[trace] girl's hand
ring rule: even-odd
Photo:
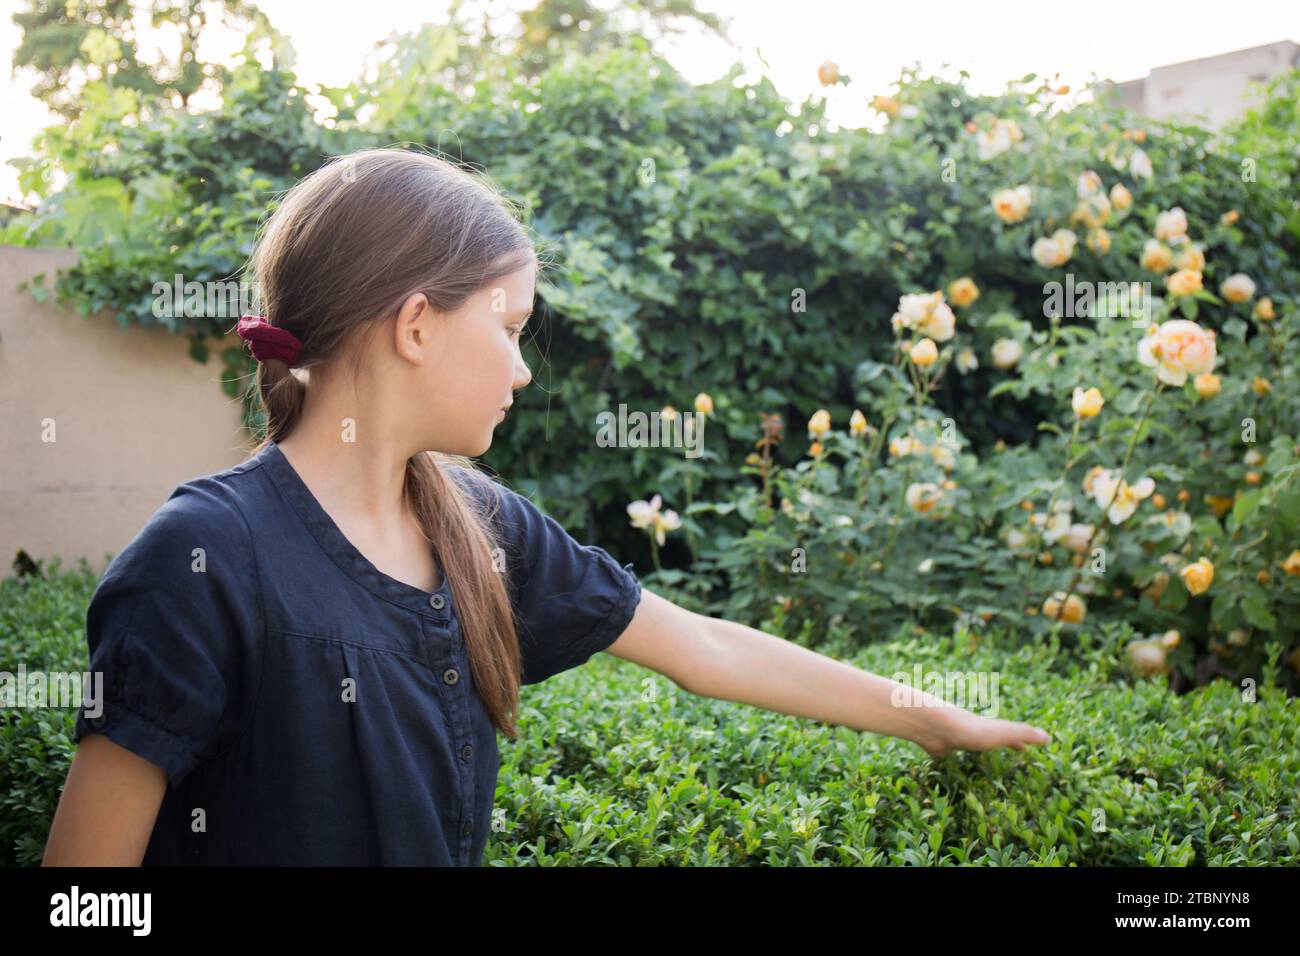
[[[1031,724],[984,717],[959,708],[952,708],[942,725],[933,736],[924,736],[915,740],[934,760],[942,759],[956,750],[980,752],[1006,747],[1021,751],[1030,745],[1050,743],[1050,735]]]

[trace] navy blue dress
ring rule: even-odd
[[[87,609],[90,670],[104,673],[102,716],[78,713],[73,740],[97,731],[162,768],[170,779],[143,862],[147,865],[479,865],[489,836],[499,761],[495,728],[475,690],[450,581],[432,594],[379,572],[342,534],[274,442],[233,468],[181,484],[107,568]],[[642,592],[635,574],[600,548],[581,545],[524,497],[479,473],[451,465],[450,474],[474,495],[495,495],[510,596],[518,619],[525,685],[579,665],[614,642],[632,620]]]

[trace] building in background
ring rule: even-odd
[[[1300,65],[1300,45],[1289,40],[1154,68],[1145,78],[1114,84],[1122,105],[1155,119],[1198,120],[1213,128],[1218,128],[1260,101],[1253,84],[1265,82]]]

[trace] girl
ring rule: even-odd
[[[921,693],[911,706],[896,706],[896,683],[745,626],[689,612],[654,594],[602,549],[581,545],[530,502],[473,468],[518,391],[531,381],[518,344],[533,304],[538,259],[514,208],[491,185],[432,155],[396,149],[368,149],[331,162],[291,189],[263,228],[250,263],[265,317],[245,316],[237,328],[258,359],[257,385],[267,418],[267,437],[241,465],[181,484],[105,571],[86,613],[92,670],[104,672],[104,699],[77,717],[74,756],[46,846],[45,865],[260,864],[479,865],[488,838],[498,766],[497,731],[512,739],[520,685],[541,681],[604,651],[660,672],[686,691],[914,741],[931,755],[1045,743],[1048,735],[1029,724],[980,717]]]

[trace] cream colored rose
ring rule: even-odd
[[[1023,132],[1014,120],[995,119],[990,128],[977,132],[977,146],[979,158],[985,162],[1007,151],[1016,143],[1023,139]]]
[[[1160,673],[1167,673],[1169,668],[1166,662],[1166,651],[1159,641],[1145,640],[1131,641],[1128,647],[1129,657],[1136,670],[1144,676],[1151,676]]]
[[[1184,384],[1189,374],[1196,375],[1212,371],[1216,361],[1215,339],[1197,324],[1186,319],[1175,319],[1151,327],[1138,346],[1138,358],[1143,365],[1157,368],[1157,378],[1170,385],[1179,386]]]
[[[1122,183],[1116,183],[1111,189],[1109,194],[1112,205],[1115,209],[1122,210],[1128,209],[1132,202],[1132,194]]]
[[[820,83],[824,86],[832,85],[838,81],[840,74],[838,65],[832,61],[826,60],[821,65],[818,70],[818,78]]]
[[[1087,234],[1086,243],[1088,248],[1096,254],[1101,255],[1107,254],[1111,247],[1111,237],[1109,232],[1103,228],[1093,228]]]
[[[1249,276],[1243,273],[1237,273],[1230,276],[1221,283],[1220,292],[1227,301],[1234,303],[1246,302],[1254,296],[1256,288],[1255,284]]]
[[[926,317],[934,306],[937,297],[940,293],[924,293],[906,294],[900,297],[898,308],[891,321],[895,330],[908,329],[914,329],[918,323]]]
[[[930,293],[909,294],[900,297],[898,310],[890,321],[895,330],[912,330],[937,341],[948,341],[955,333],[955,315],[945,302],[941,290]]]
[[[1130,158],[1129,165],[1129,171],[1131,176],[1136,179],[1150,178],[1153,174],[1153,167],[1150,158],[1141,148],[1135,150]]]
[[[1031,203],[1031,194],[1029,185],[1022,185],[1014,188],[1001,190],[992,196],[992,205],[998,217],[1007,223],[1014,223],[1023,220],[1027,214]]]
[[[927,482],[923,483],[911,483],[905,491],[905,501],[908,507],[914,512],[933,517],[937,516],[940,512],[940,506],[943,502],[944,496],[943,491],[937,484]]]
[[[1073,222],[1081,222],[1086,226],[1095,228],[1103,226],[1107,221],[1111,213],[1111,203],[1105,193],[1098,192],[1089,195],[1079,201],[1071,217]]]
[[[1185,212],[1181,207],[1174,207],[1169,210],[1161,212],[1157,216],[1154,232],[1156,238],[1164,242],[1182,242],[1186,237],[1188,224]]]
[[[889,445],[889,452],[892,457],[899,457],[924,452],[926,448],[925,444],[911,436],[902,436],[892,440]]]
[[[993,363],[999,369],[1008,370],[1014,367],[1021,358],[1023,351],[1023,345],[1016,339],[1003,338],[995,341],[991,351]]]
[[[1140,501],[1150,496],[1154,491],[1154,481],[1145,476],[1132,485],[1116,476],[1114,472],[1104,469],[1091,481],[1091,493],[1098,507],[1106,510],[1106,514],[1112,524],[1118,524],[1128,519],[1135,511]]]
[[[1155,272],[1165,272],[1172,264],[1172,252],[1157,239],[1149,239],[1144,246],[1141,258],[1141,265],[1148,270]]]
[[[707,393],[698,393],[694,401],[695,410],[700,414],[709,415],[713,413],[714,409],[714,404],[711,396]]]
[[[866,432],[868,424],[866,418],[860,410],[855,409],[850,418],[850,434],[856,437],[860,436]]]
[[[1271,298],[1267,297],[1262,297],[1257,301],[1253,314],[1256,319],[1264,321],[1272,321],[1275,317],[1274,307]]]
[[[1072,231],[1067,229],[1059,229],[1050,237],[1041,237],[1036,240],[1031,249],[1031,254],[1035,261],[1045,267],[1059,267],[1069,260],[1073,254],[1077,238],[1076,234]]]
[[[1087,549],[1095,530],[1093,525],[1081,523],[1073,523],[1061,537],[1060,542],[1066,549],[1082,555]]]
[[[966,374],[977,369],[979,365],[975,352],[970,347],[965,347],[960,351],[955,360],[955,365],[959,373]]]

